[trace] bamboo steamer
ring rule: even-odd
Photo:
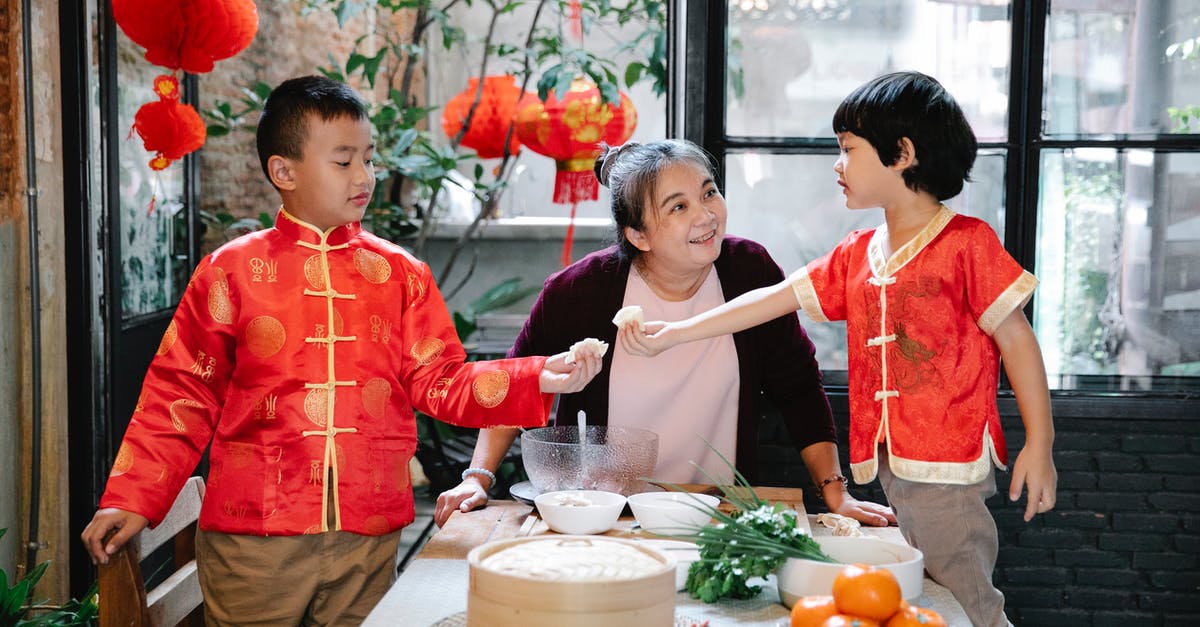
[[[470,572],[467,611],[467,627],[626,627],[669,627],[674,625],[675,585],[675,559],[669,555],[628,540],[599,536],[545,535],[496,541],[474,548],[467,556]],[[527,556],[532,552],[544,557],[553,555],[553,570],[576,570],[587,575],[577,578],[554,580],[543,574],[522,573],[496,566],[496,562],[513,555]],[[616,556],[622,564],[642,563],[645,567],[637,572],[609,572],[609,568],[596,565],[614,561]]]

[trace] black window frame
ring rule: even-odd
[[[980,150],[997,149],[1005,152],[1005,247],[1022,266],[1032,272],[1036,270],[1040,160],[1043,151],[1070,148],[1148,149],[1175,152],[1200,152],[1200,139],[1197,135],[1117,136],[1101,138],[1043,136],[1042,127],[1046,27],[1050,14],[1050,0],[1010,0],[1011,45],[1008,132],[1006,141],[980,142]],[[685,37],[680,50],[683,81],[677,88],[682,97],[682,120],[669,120],[668,131],[703,146],[715,159],[718,177],[723,189],[728,155],[751,152],[779,155],[798,154],[836,155],[839,149],[835,138],[731,136],[726,133],[726,68],[729,2],[705,0],[675,0],[673,15],[684,23],[667,27]],[[1111,384],[1081,389],[1051,389],[1055,402],[1071,399],[1138,399],[1133,415],[1164,417],[1195,414],[1195,401],[1200,399],[1200,382],[1162,390],[1122,390],[1119,381],[1125,377],[1113,376]],[[838,392],[845,379],[845,370],[826,372],[831,391]],[[1000,397],[1013,396],[1006,381],[1002,381]],[[1032,304],[1026,307],[1026,316],[1031,316]],[[1142,401],[1151,401],[1151,410]]]

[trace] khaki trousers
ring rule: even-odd
[[[1010,624],[1004,613],[1004,595],[992,584],[992,575],[998,552],[998,535],[994,520],[984,501],[996,493],[994,473],[990,471],[986,479],[976,484],[966,485],[915,482],[897,478],[890,470],[886,448],[878,449],[880,483],[896,515],[901,531],[909,543],[923,552],[925,569],[932,579],[950,590],[963,608],[975,627],[1005,627]]]
[[[396,560],[400,531],[376,537],[336,531],[310,535],[262,537],[200,531],[196,538],[197,561],[208,627],[252,625],[272,626],[359,625],[387,591],[396,577]]]

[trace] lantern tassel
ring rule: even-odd
[[[564,242],[561,261],[563,268],[571,264],[571,254],[575,224],[575,217],[578,202],[572,202],[569,220]]]
[[[156,204],[158,194],[160,190],[160,175],[158,170],[155,170],[153,176],[152,192],[147,213],[147,217],[153,215]]]

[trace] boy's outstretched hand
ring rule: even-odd
[[[576,351],[574,363],[567,363],[568,352],[559,353],[547,359],[539,377],[540,391],[544,393],[573,393],[582,390],[600,371],[602,367],[602,359],[599,353],[592,349],[582,349]]]
[[[669,323],[658,321],[645,322],[640,328],[638,324],[630,323],[622,324],[618,332],[618,342],[625,351],[633,355],[645,357],[652,357],[680,343],[674,339],[673,329]]]
[[[1057,474],[1049,447],[1043,447],[1027,444],[1019,453],[1014,464],[1009,493],[1010,500],[1016,502],[1020,497],[1023,488],[1027,489],[1027,504],[1024,516],[1026,522],[1030,521],[1036,514],[1048,512],[1055,506],[1056,496]]]
[[[148,519],[136,513],[114,508],[104,508],[97,511],[92,520],[81,534],[81,538],[94,565],[107,564],[110,556],[116,553],[129,539],[148,526]],[[105,538],[111,530],[115,533],[105,543]]]

